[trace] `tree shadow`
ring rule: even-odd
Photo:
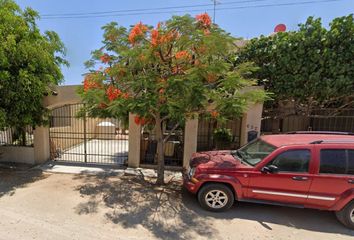
[[[317,232],[329,233],[333,233],[345,235],[354,236],[354,231],[347,228],[340,223],[335,216],[334,212],[327,211],[323,211],[312,209],[300,209],[288,207],[274,206],[265,205],[248,203],[240,203],[239,207],[236,211],[235,217],[243,219],[253,220],[258,222],[266,228],[270,228],[271,229],[267,223],[272,223],[282,225],[289,227]]]
[[[140,225],[149,230],[156,237],[160,239],[188,239],[193,238],[197,235],[214,238],[218,235],[218,231],[208,224],[208,219],[200,215],[193,210],[185,207],[183,199],[185,193],[181,189],[181,183],[173,180],[163,187],[156,186],[150,180],[145,180],[143,176],[130,176],[124,175],[117,178],[117,174],[107,172],[94,175],[81,175],[74,177],[83,179],[83,185],[77,187],[77,191],[88,201],[78,205],[75,210],[79,214],[90,214],[97,213],[97,206],[100,205],[107,211],[104,212],[106,219],[125,228],[135,228]]]
[[[273,232],[273,224],[285,226],[291,229],[298,229],[316,232],[340,234],[354,237],[354,231],[347,228],[340,224],[332,212],[309,209],[304,209],[258,204],[238,202],[228,211],[220,213],[215,213],[203,210],[199,205],[195,196],[183,189],[180,181],[172,181],[165,186],[159,187],[142,177],[125,175],[109,172],[104,172],[96,175],[79,175],[75,177],[83,180],[83,184],[76,189],[87,201],[78,205],[75,211],[79,214],[88,214],[97,213],[97,209],[100,204],[106,209],[105,216],[108,220],[125,228],[134,228],[140,225],[147,229],[160,239],[184,239],[193,238],[197,235],[203,236],[210,239],[219,238],[221,233],[210,224],[216,220],[226,220],[241,219],[254,221],[267,230]]]
[[[340,234],[350,236],[354,236],[354,230],[351,230],[342,225],[336,218],[334,213],[329,211],[324,211],[312,209],[307,209],[287,207],[243,202],[238,202],[228,211],[220,213],[214,213],[206,211],[200,208],[196,200],[191,198],[189,193],[186,193],[187,197],[185,199],[184,204],[186,208],[194,210],[201,218],[212,217],[215,219],[240,219],[249,220],[257,222],[264,228],[270,231],[274,230],[272,229],[271,224],[281,225],[292,228],[316,232]]]
[[[29,184],[39,180],[41,180],[47,177],[40,169],[31,169],[30,170],[28,166],[6,165],[1,164],[0,169],[0,198],[4,196],[10,196],[14,195],[17,189],[27,187]]]

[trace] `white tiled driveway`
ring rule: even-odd
[[[109,164],[113,164],[122,165],[127,160],[128,156],[128,140],[108,140],[94,139],[88,141],[86,145],[87,159],[87,163]],[[79,143],[81,144],[76,145],[61,153],[62,154],[58,157],[54,159],[60,161],[81,162],[85,162],[85,157],[84,153],[85,151],[85,147],[84,143]]]

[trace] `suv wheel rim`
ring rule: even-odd
[[[218,190],[210,190],[205,196],[205,201],[208,206],[212,208],[218,209],[223,207],[227,204],[228,200],[227,194],[225,192]]]
[[[354,223],[354,208],[353,208],[350,214],[350,218],[352,223]]]

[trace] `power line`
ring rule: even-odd
[[[42,17],[49,17],[70,16],[91,15],[116,13],[137,12],[152,11],[159,10],[180,9],[186,8],[205,7],[212,6],[215,4],[213,3],[209,4],[204,4],[192,5],[172,6],[168,7],[148,8],[132,9],[118,10],[106,11],[79,13],[67,13],[47,14],[41,14]],[[241,1],[234,1],[224,2],[221,4],[226,5],[232,5],[236,4],[261,2],[266,1],[270,1],[268,0],[243,0]]]
[[[66,14],[62,15],[40,15],[44,18],[41,19],[69,19],[92,18],[96,18],[107,17],[118,16],[116,17],[123,16],[145,15],[158,14],[178,13],[183,12],[196,12],[209,11],[213,11],[213,9],[197,9],[169,11],[144,12],[131,13],[123,14],[101,14],[104,12],[100,12],[95,15],[92,15],[95,13],[87,13],[93,16],[86,16],[82,13],[78,13],[72,14],[67,16]],[[255,8],[273,7],[282,6],[288,6],[301,5],[317,3],[321,3],[341,1],[342,0],[319,0],[317,1],[305,1],[301,2],[283,3],[271,4],[255,5],[243,6],[224,8],[220,8],[217,10],[232,10],[236,9]],[[136,11],[150,11],[154,9],[152,8],[148,9],[139,9],[135,10],[131,9],[128,10],[112,11],[106,13]],[[228,4],[232,4],[245,2],[268,1],[266,0],[254,0],[250,1],[246,1],[230,2],[222,3],[223,5]],[[167,7],[163,9],[178,8],[184,8],[187,6],[180,6],[178,7]],[[212,6],[215,4],[205,4],[204,6]],[[190,7],[201,6],[199,5],[188,5]],[[162,8],[155,8],[156,10]],[[85,16],[79,16],[83,14]]]
[[[158,14],[179,13],[183,12],[184,13],[213,11],[213,8],[209,8],[207,9],[197,9],[185,10],[167,11],[145,12],[134,13],[120,14],[109,14],[82,16],[50,16],[44,17],[41,19],[77,19],[92,18],[115,17],[127,16],[144,15]],[[323,3],[334,2],[343,1],[341,0],[319,0],[317,1],[308,1],[296,2],[284,3],[270,4],[256,5],[240,6],[236,7],[220,8],[216,9],[219,11],[223,11],[241,9],[251,9],[258,8],[277,7],[288,6],[305,5],[317,3]],[[225,5],[225,3],[222,4]]]

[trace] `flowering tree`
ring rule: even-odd
[[[128,111],[136,114],[135,122],[142,125],[147,124],[153,125],[157,142],[158,184],[163,184],[164,168],[164,145],[169,136],[164,136],[162,128],[164,122],[168,120],[175,123],[174,130],[188,118],[192,118],[199,114],[206,114],[215,118],[226,118],[238,116],[242,113],[249,103],[262,100],[266,94],[261,90],[242,91],[243,88],[254,85],[255,81],[246,77],[254,70],[253,64],[245,63],[235,66],[231,57],[236,49],[234,43],[236,39],[217,26],[212,24],[210,17],[206,14],[202,14],[193,19],[190,15],[182,16],[175,16],[166,22],[160,23],[155,27],[147,26],[140,22],[128,30],[113,23],[104,26],[104,47],[92,53],[92,59],[86,63],[90,71],[85,78],[83,87],[80,91],[89,113],[93,116],[113,116],[119,118],[126,118]]]

